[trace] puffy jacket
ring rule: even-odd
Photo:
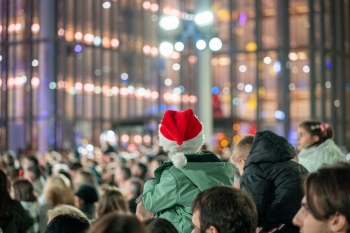
[[[146,209],[154,213],[156,217],[164,218],[171,222],[177,229],[179,233],[189,233],[192,231],[191,224],[192,213],[191,209],[193,200],[201,192],[215,185],[233,185],[233,179],[235,170],[235,166],[227,162],[221,161],[216,155],[209,151],[193,154],[185,154],[187,161],[185,168],[178,168],[174,166],[171,161],[166,162],[160,166],[155,171],[155,179],[150,180],[145,183],[143,194],[143,203]]]
[[[293,148],[284,137],[279,136],[270,131],[258,132],[253,141],[250,153],[245,163],[241,181],[241,189],[252,195],[257,206],[258,214],[258,226],[263,227],[270,225],[281,223],[291,225],[294,216],[300,208],[300,203],[303,196],[302,187],[302,179],[308,172],[303,166],[291,160],[295,156],[295,152]]]
[[[302,149],[298,155],[298,162],[304,166],[309,172],[313,172],[315,171],[319,168],[324,165],[331,165],[338,162],[345,162],[345,156],[336,145],[332,139],[328,139],[325,141],[317,146],[313,146],[308,148]]]

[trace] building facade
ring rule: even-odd
[[[227,147],[245,134],[267,129],[288,137],[292,144],[296,142],[296,127],[304,120],[313,119],[329,122],[335,131],[335,141],[341,146],[346,145],[350,137],[350,0],[249,0],[245,1],[229,0],[196,1],[192,0],[55,0],[0,0],[0,151],[8,149],[18,150],[29,147],[42,151],[65,149],[88,143],[98,145],[101,132],[111,130],[117,133],[119,146],[133,148],[138,145],[150,146],[156,139],[159,121],[166,109],[194,108],[210,127],[213,136],[208,138],[208,143],[218,143],[221,148]],[[213,13],[214,19],[210,27],[200,28],[192,22],[196,15],[207,10]],[[179,28],[167,32],[158,25],[164,16],[175,16],[180,20]],[[177,48],[165,57],[160,52],[160,44],[165,40],[174,45],[179,41],[184,45],[182,49]],[[213,36],[222,40],[222,48],[217,51],[209,51],[208,44]],[[198,47],[198,39],[207,42],[205,48]]]

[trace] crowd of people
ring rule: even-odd
[[[126,233],[130,232],[151,233],[188,233],[192,232],[235,233],[287,233],[292,232],[317,233],[350,233],[350,164],[346,162],[346,156],[341,152],[332,139],[333,134],[331,126],[326,123],[314,121],[303,121],[298,128],[298,143],[295,149],[285,138],[267,130],[259,132],[255,135],[246,135],[231,148],[229,160],[224,159],[210,151],[203,150],[204,139],[203,126],[191,108],[183,111],[166,111],[159,127],[159,146],[152,151],[118,152],[110,145],[101,149],[96,147],[91,155],[78,155],[73,152],[54,152],[39,154],[32,151],[19,154],[7,150],[0,157],[0,233]]]

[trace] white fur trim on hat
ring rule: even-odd
[[[163,147],[163,149],[172,153],[173,155],[177,152],[188,153],[193,153],[197,152],[200,147],[204,144],[205,140],[203,129],[202,130],[198,135],[194,138],[183,142],[182,145],[178,145],[176,141],[173,141],[166,138],[159,132],[159,145]],[[159,125],[159,129],[160,127],[162,125]]]
[[[187,162],[187,158],[185,157],[184,153],[174,153],[176,154],[172,156],[171,159],[175,167],[180,168],[184,168],[182,167],[186,166]]]

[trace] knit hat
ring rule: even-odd
[[[83,200],[85,204],[92,204],[98,201],[98,193],[95,187],[89,184],[82,184],[84,185],[80,186],[78,190],[75,194],[77,196]]]
[[[90,227],[90,222],[85,218],[77,215],[71,214],[63,214],[57,216],[50,221],[46,228],[45,233],[83,233],[87,231]]]
[[[192,109],[188,109],[183,111],[178,111],[170,110],[166,111],[159,127],[159,145],[163,147],[164,150],[167,150],[173,154],[172,159],[173,164],[177,167],[183,167],[187,164],[187,160],[183,153],[195,153],[204,143],[205,137],[203,132],[203,128],[202,124],[194,114]]]

